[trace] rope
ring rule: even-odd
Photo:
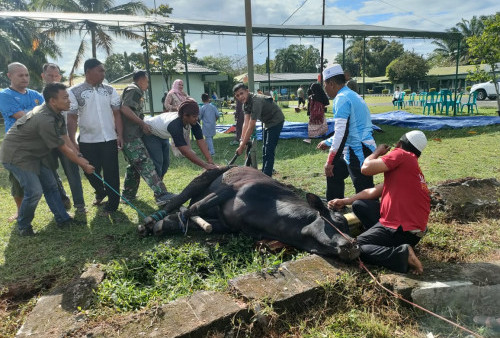
[[[112,187],[98,174],[96,172],[92,173],[107,186],[122,199],[138,213],[143,219],[147,217],[146,215],[137,208],[127,199],[121,195]]]
[[[372,273],[364,264],[358,256],[359,267],[367,272],[376,284],[381,288],[393,296],[423,311],[456,327],[476,337],[482,337],[482,336],[468,329],[463,326],[424,308],[421,306],[410,301],[406,299],[400,295],[390,290],[381,284]],[[341,235],[352,244],[356,241],[346,235],[341,231],[331,222],[323,216],[320,216],[329,224]]]

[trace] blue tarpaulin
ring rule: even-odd
[[[500,124],[500,117],[490,116],[434,116],[416,115],[403,111],[394,111],[392,112],[371,115],[374,130],[381,130],[374,124],[383,124],[422,130],[428,130],[432,131],[444,128],[460,128],[484,126],[489,125]],[[307,128],[308,124],[301,122],[285,122],[283,129],[280,135],[280,139],[301,138],[308,138]],[[327,119],[328,127],[328,134],[333,133],[334,129],[334,125],[333,118]],[[217,125],[217,132],[222,133],[229,129],[232,125]],[[262,140],[261,127],[261,123],[257,122],[257,136],[258,140]]]
[[[416,115],[403,111],[394,111],[385,113],[371,115],[372,123],[377,124],[383,124],[401,127],[405,127],[415,129],[432,131],[447,128],[455,129],[460,128],[475,127],[500,124],[500,117],[490,116],[436,116]]]

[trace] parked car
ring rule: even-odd
[[[471,88],[470,92],[478,91],[477,92],[477,99],[480,100],[485,100],[487,96],[490,100],[492,100],[496,99],[497,94],[495,89],[495,85],[491,79],[490,81],[473,85]],[[500,79],[497,79],[498,83],[499,87],[500,85]]]

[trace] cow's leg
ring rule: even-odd
[[[232,168],[228,166],[217,169],[208,170],[204,172],[195,178],[184,188],[182,192],[169,200],[162,208],[168,213],[178,208],[182,205],[187,201],[205,191],[209,187],[211,183],[226,171]]]
[[[214,192],[210,193],[202,199],[193,204],[183,213],[183,217],[187,219],[190,217],[203,215],[203,213],[215,207],[222,205],[226,201],[232,198],[236,195],[236,192],[232,186],[223,185]]]

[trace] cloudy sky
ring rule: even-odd
[[[474,16],[490,15],[500,11],[500,2],[496,0],[469,1],[445,0],[433,1],[419,0],[326,0],[326,8],[325,25],[361,25],[366,24],[390,27],[437,31],[444,31],[453,26],[462,19],[468,20]],[[321,25],[321,16],[322,0],[252,0],[252,19],[254,24],[267,24],[280,25],[289,18],[285,25]],[[173,10],[172,18],[200,20],[209,20],[245,24],[245,0],[145,0],[144,3],[151,8],[167,3]],[[196,49],[198,57],[221,54],[239,58],[245,64],[246,46],[245,37],[214,36],[196,33],[186,35],[186,42]],[[69,73],[78,44],[78,34],[70,39],[60,40],[63,50],[63,56],[56,61]],[[292,44],[312,45],[320,49],[321,39],[289,38],[271,38],[270,47],[272,60],[276,49]],[[425,55],[434,50],[430,39],[407,39],[397,40],[403,43],[406,49]],[[337,53],[342,51],[342,39],[325,39],[325,56],[331,63]],[[139,42],[116,40],[112,52],[142,52]],[[254,63],[264,63],[267,55],[267,43],[263,43],[260,47],[256,47],[265,38],[254,36]],[[129,0],[115,0],[115,5],[124,3]],[[105,55],[101,53],[97,56],[104,61]]]

